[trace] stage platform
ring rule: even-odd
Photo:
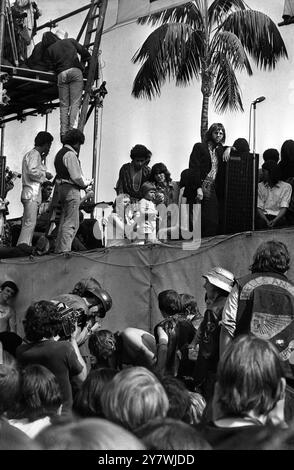
[[[294,227],[289,228],[266,231],[247,232],[228,236],[220,236],[209,239],[204,239],[198,249],[186,249],[192,247],[186,242],[174,242],[174,244],[162,244],[106,248],[88,252],[72,253],[68,255],[47,255],[40,257],[5,259],[0,261],[0,281],[13,280],[19,287],[20,291],[15,302],[18,320],[18,332],[21,336],[23,332],[22,323],[26,309],[32,301],[44,299],[48,300],[58,294],[70,292],[79,279],[91,276],[95,277],[111,295],[113,299],[113,306],[104,320],[103,327],[116,331],[129,326],[138,327],[151,331],[161,317],[157,304],[157,296],[160,291],[167,289],[174,289],[181,293],[195,294],[202,314],[205,306],[202,274],[214,266],[219,265],[232,271],[238,277],[247,274],[255,251],[262,241],[274,239],[286,243],[290,252],[292,263],[288,276],[294,280]]]

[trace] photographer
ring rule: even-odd
[[[52,302],[42,300],[32,304],[27,310],[24,323],[25,341],[17,349],[16,356],[21,365],[34,364],[40,364],[48,368],[56,377],[59,383],[62,395],[63,403],[62,413],[67,413],[71,411],[73,398],[72,395],[72,379],[76,378],[83,382],[87,375],[86,365],[80,353],[76,339],[78,331],[76,325],[71,334],[69,341],[58,341],[60,335],[62,331],[62,323],[60,314],[56,305]]]
[[[88,348],[88,339],[92,332],[97,331],[102,325],[102,320],[105,316],[107,311],[112,307],[112,300],[108,292],[101,287],[100,283],[93,278],[81,279],[75,286],[72,293],[68,294],[64,294],[54,297],[53,301],[63,302],[67,307],[74,308],[72,310],[84,312],[80,316],[78,324],[77,341],[81,353],[87,364],[88,370],[90,367],[90,354]]]

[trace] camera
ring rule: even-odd
[[[60,303],[57,307],[61,320],[61,324],[62,328],[59,334],[61,338],[66,338],[70,337],[75,330],[75,324],[82,328],[86,325],[87,317],[83,309],[74,309],[71,307],[67,307],[64,303]]]

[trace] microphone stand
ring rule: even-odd
[[[253,105],[253,182],[252,203],[252,231],[256,230],[255,229],[256,203],[256,102],[253,102],[252,107]]]

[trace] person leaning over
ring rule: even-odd
[[[22,166],[22,188],[21,199],[24,209],[21,232],[18,240],[17,245],[23,244],[32,245],[32,239],[37,219],[38,209],[41,203],[41,184],[47,179],[52,179],[53,175],[47,171],[45,164],[46,158],[50,150],[53,139],[53,137],[49,132],[41,131],[36,136],[33,149],[26,153],[23,159]]]
[[[57,154],[54,161],[56,172],[56,192],[55,196],[61,205],[61,217],[57,237],[55,248],[55,253],[70,252],[73,240],[79,228],[79,221],[80,189],[86,190],[91,181],[84,178],[78,157],[80,146],[84,144],[85,138],[84,134],[79,129],[72,129],[65,134],[62,148]]]

